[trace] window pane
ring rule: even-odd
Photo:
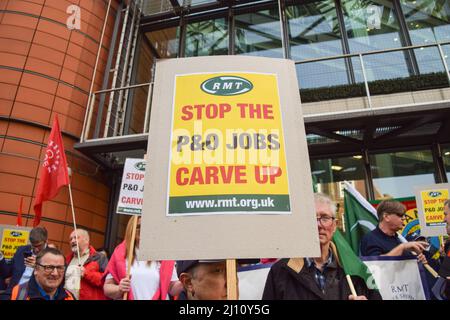
[[[191,23],[187,25],[185,55],[186,57],[195,56],[224,55],[228,55],[228,29],[227,22],[225,18],[220,19],[196,22]]]
[[[449,181],[450,183],[450,147],[448,147],[443,150],[443,159],[445,167],[445,168],[447,175],[447,181]]]
[[[332,59],[324,61],[320,61],[299,63],[296,64],[297,76],[299,83],[299,88],[302,89],[328,87],[348,84],[349,82],[346,64],[344,58],[339,58],[337,59]],[[358,64],[358,61],[354,62]]]
[[[344,20],[351,53],[356,53],[400,47],[402,46],[399,23],[392,1],[382,0],[342,0]],[[405,52],[400,51],[364,56],[364,62],[368,80],[370,81],[403,77],[409,76],[410,72],[405,57]],[[357,74],[357,81],[361,81]]]
[[[148,92],[148,86],[131,89],[129,93],[128,101],[129,105],[127,111],[129,115],[127,114],[125,127],[128,131],[124,134],[131,134],[142,133],[144,128],[145,111],[146,111]],[[136,65],[134,84],[139,84],[151,82],[151,74],[154,58],[147,42],[140,39],[139,44],[139,54],[137,57],[138,61]]]
[[[431,151],[425,150],[423,151],[399,152],[371,155],[370,160],[376,199],[380,199],[386,197],[400,198],[414,196],[414,187],[422,185],[435,183],[434,174],[434,164]]]
[[[450,41],[450,2],[447,0],[402,0],[400,1],[410,35],[411,41],[413,45],[428,44],[440,42]],[[444,72],[445,70],[437,47],[430,47],[428,48],[422,48],[414,50],[419,69],[421,74],[435,72]],[[448,55],[448,48],[444,45],[443,50]]]
[[[447,0],[402,0],[400,1],[407,25],[412,43],[413,45],[434,43],[438,41],[443,42],[450,41],[450,2]]]
[[[340,33],[336,10],[333,0],[328,0],[319,2],[289,6],[285,9],[288,22],[288,28],[291,57],[294,60],[310,59],[314,58],[339,55],[343,53]]]
[[[291,54],[291,58],[296,61],[328,56],[334,56],[343,54],[341,38],[335,5],[333,0],[327,0],[318,2],[288,6],[286,9],[286,13]],[[332,60],[320,61],[301,64],[297,64],[297,72],[300,88],[304,89],[347,84],[348,80],[345,59]]]
[[[349,40],[350,50],[356,53],[384,49],[401,47],[400,29],[396,13],[393,7],[392,1],[382,0],[374,0],[370,1],[362,0],[342,0],[344,15],[345,26]]]
[[[150,32],[149,31],[146,35],[148,39],[158,53],[160,58],[176,58],[178,55],[179,30],[178,27],[171,28]]]
[[[311,169],[313,182],[315,186],[315,191],[327,194],[339,204],[339,214],[338,218],[341,220],[343,209],[343,180],[350,182],[363,196],[367,198],[365,182],[362,156],[358,155],[351,157],[347,157],[327,159],[311,160]],[[339,224],[341,226],[340,221]]]
[[[235,54],[243,54],[247,55],[271,57],[278,58],[282,58],[283,56],[280,26],[278,7],[266,10],[259,11],[255,13],[242,14],[235,17]]]

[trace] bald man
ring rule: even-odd
[[[106,299],[103,292],[103,273],[108,262],[106,257],[95,250],[90,244],[90,239],[89,234],[86,230],[77,228],[77,230],[72,232],[69,239],[72,251],[70,255],[66,258],[68,266],[66,276],[65,288],[73,292],[76,298],[80,300],[102,300]],[[80,255],[78,258],[77,241]]]

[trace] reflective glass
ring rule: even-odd
[[[186,33],[185,57],[198,56],[221,55],[228,55],[228,31],[227,20],[224,18],[197,22],[187,24]]]
[[[402,47],[402,41],[397,14],[392,1],[382,0],[343,0],[342,2],[344,21],[351,53],[362,53],[370,51]],[[410,72],[405,56],[405,52],[400,51],[364,56],[364,63],[368,80],[370,81],[384,79],[390,79],[409,76]],[[358,81],[362,80],[357,77]]]
[[[128,106],[127,111],[124,134],[131,134],[142,133],[144,129],[144,123],[148,94],[148,86],[144,86],[128,90],[128,98],[129,108]],[[154,58],[150,49],[147,41],[140,41],[137,59],[138,59],[136,66],[135,75],[133,80],[133,84],[139,84],[151,82],[151,75]]]
[[[330,0],[287,6],[286,10],[291,58],[297,61],[322,57],[339,55],[343,54],[341,36],[334,1]],[[348,83],[347,70],[344,58],[332,60],[321,61],[299,64],[296,65],[299,84],[301,89],[323,87],[339,85]]]
[[[367,198],[365,183],[364,166],[363,160],[361,155],[355,155],[355,156],[326,159],[319,159],[311,160],[311,169],[314,188],[315,192],[322,192],[329,195],[338,204],[338,225],[341,226],[343,207],[343,200],[344,196],[343,191],[343,181],[347,181],[353,185],[363,196]]]
[[[447,0],[400,0],[403,13],[405,17],[411,40],[414,45],[435,43],[439,41],[441,42],[450,41],[450,2]]]
[[[311,59],[320,57],[333,56],[343,54],[341,36],[334,1],[330,0],[318,2],[288,6],[286,10],[291,57],[294,60],[298,60]]]
[[[235,54],[282,58],[283,54],[278,7],[273,8],[250,13],[235,16]]]
[[[448,147],[443,149],[443,159],[445,167],[445,168],[447,175],[447,181],[449,181],[450,183],[450,147]]]
[[[179,30],[178,27],[172,27],[174,28],[169,28],[150,32],[146,33],[146,35],[151,44],[157,52],[160,58],[176,58],[178,55]]]
[[[402,9],[411,40],[413,45],[427,44],[450,41],[450,2],[446,0],[400,0]],[[420,73],[444,72],[444,67],[438,50],[435,46],[430,48],[422,48],[414,50]],[[450,51],[448,46],[443,46],[443,50],[448,59]]]
[[[435,184],[434,173],[435,168],[431,151],[427,150],[422,151],[398,152],[371,155],[370,159],[375,195],[376,199],[381,199],[387,197],[400,198],[414,196],[414,186]]]

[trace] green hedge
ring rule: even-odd
[[[432,73],[414,76],[384,80],[380,80],[369,82],[369,88],[371,96],[373,95],[388,94],[401,92],[416,91],[420,90],[441,88],[450,86],[447,78],[445,72],[441,72],[439,73]],[[366,95],[364,83],[357,83],[359,84],[341,85],[337,86],[308,89],[300,89],[301,102],[313,102],[365,96]]]

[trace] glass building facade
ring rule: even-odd
[[[113,98],[101,98],[102,92],[95,100],[93,118],[96,123],[85,123],[84,137],[77,148],[112,171],[122,167],[125,157],[142,157],[146,151],[155,62],[162,59],[223,55],[240,55],[288,59],[295,63],[309,151],[312,178],[315,190],[330,194],[342,206],[344,181],[349,181],[365,198],[376,201],[387,197],[401,198],[414,196],[414,185],[448,182],[450,172],[450,75],[448,71],[450,62],[450,2],[425,0],[232,0],[228,1],[204,0],[143,0],[142,13],[138,21],[136,49],[132,60],[123,64],[132,76],[130,82],[106,87],[125,92],[122,107],[116,93]],[[124,218],[111,217],[111,235],[116,221]],[[112,60],[117,59],[120,49],[109,53]],[[131,26],[124,23],[122,30],[134,30]],[[112,195],[110,204],[116,203],[116,195]],[[115,38],[122,37],[120,28]],[[103,115],[95,108],[104,108]],[[118,185],[111,189],[117,194]],[[115,179],[120,182],[120,172]]]
[[[445,72],[449,62],[450,38],[450,3],[446,1],[416,0],[349,0],[293,1],[255,1],[247,6],[237,1],[233,7],[214,10],[212,17],[207,10],[177,20],[177,32],[172,25],[164,29],[164,24],[159,24],[158,29],[146,33],[152,47],[161,48],[162,44],[177,41],[178,51],[175,44],[170,55],[161,55],[161,57],[184,57],[218,55],[248,55],[290,59],[295,60],[302,102],[317,101],[323,101],[331,99],[346,98],[346,96],[319,96],[327,91],[348,91],[348,97],[365,95],[363,88],[364,81],[373,95],[388,93],[383,91],[388,87],[394,92],[409,91],[408,87],[397,89],[388,82],[407,83],[419,79],[415,85],[415,90],[445,87],[449,84]],[[316,156],[311,152],[311,168],[314,181],[318,190],[331,194],[336,199],[342,198],[341,183],[346,180],[354,184],[362,194],[374,200],[389,196],[397,198],[412,196],[414,184],[428,184],[445,181],[448,177],[450,158],[448,148],[443,150],[441,160],[430,144],[428,149],[421,146],[391,151],[373,150],[369,147],[362,148],[365,153],[355,152],[340,157],[338,150],[330,150],[330,155]],[[436,165],[440,160],[447,173],[447,177],[438,176]],[[310,145],[321,143],[313,133],[307,138]],[[327,143],[333,142],[332,137],[326,137]],[[397,129],[394,125],[387,130]],[[151,38],[148,34],[160,36]]]

